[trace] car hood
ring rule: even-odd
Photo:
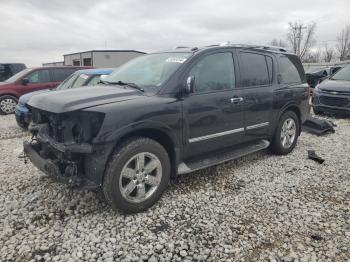
[[[350,81],[345,81],[328,79],[324,81],[318,85],[318,88],[322,90],[336,91],[341,92],[350,92]]]
[[[9,86],[14,84],[12,83],[4,82],[0,82],[0,87]]]
[[[26,104],[33,95],[35,95],[48,92],[53,91],[50,89],[46,89],[44,90],[40,90],[28,93],[21,96],[19,100],[19,104],[24,105]]]
[[[54,92],[47,92],[33,96],[28,103],[29,106],[53,113],[61,113],[78,110],[95,106],[105,104],[119,102],[138,98],[146,96],[140,91],[118,86],[110,86],[100,85],[98,86],[94,86],[87,88],[86,87],[63,90],[57,90]]]

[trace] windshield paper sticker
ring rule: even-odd
[[[85,79],[89,78],[88,77],[88,75],[84,74],[82,74],[78,77]]]
[[[166,61],[166,62],[173,63],[182,63],[186,61],[186,58],[174,57],[169,57],[171,58],[167,58]]]

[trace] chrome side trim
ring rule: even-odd
[[[209,135],[194,138],[190,138],[189,141],[190,143],[197,142],[204,140],[215,138],[223,136],[240,132],[243,132],[244,130],[244,128],[237,128],[239,129],[235,129],[222,132]]]
[[[269,122],[263,122],[265,123],[261,123],[249,126],[246,127],[247,130],[255,129],[257,128],[264,127],[269,125]]]

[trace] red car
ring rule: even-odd
[[[0,82],[0,114],[13,114],[19,98],[23,94],[39,90],[46,89],[56,88],[60,83],[70,75],[76,71],[82,69],[92,67],[75,67],[69,66],[63,67],[42,67],[26,69],[16,74],[4,82]]]

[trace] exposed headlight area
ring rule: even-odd
[[[60,131],[62,142],[67,143],[87,143],[91,142],[93,138],[97,135],[101,127],[104,118],[104,114],[96,112],[88,112],[81,111],[77,112],[71,112],[66,114],[62,114],[59,125],[56,128]]]
[[[32,109],[32,118],[33,122],[32,129],[33,131],[39,125],[46,130],[42,131],[45,131],[49,137],[53,139],[57,142],[66,144],[83,143],[90,143],[92,140],[98,133],[102,125],[104,119],[104,115],[103,113],[87,111],[81,111],[64,113],[60,114],[56,114],[35,109]]]

